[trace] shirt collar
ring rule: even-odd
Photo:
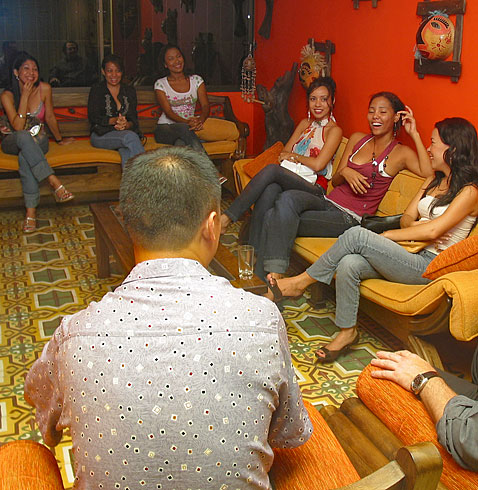
[[[203,267],[198,261],[182,258],[164,258],[160,259],[154,259],[145,261],[138,264],[133,268],[122,284],[124,284],[138,280],[148,279],[158,277],[183,276],[211,276],[208,270]]]

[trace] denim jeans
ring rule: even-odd
[[[362,280],[373,278],[384,278],[389,281],[406,284],[427,284],[431,280],[421,277],[428,265],[436,255],[428,251],[424,250],[416,254],[410,253],[398,244],[382,236],[358,226],[345,231],[338,239],[336,243],[313,264],[307,269],[307,273],[316,280],[329,285],[336,274],[335,288],[336,292],[336,325],[341,328],[350,328],[356,325],[360,294],[360,284]]]
[[[100,136],[93,132],[90,137],[91,145],[98,148],[117,150],[120,154],[122,168],[129,159],[145,151],[138,134],[130,130],[124,130],[120,131],[114,130]]]
[[[49,146],[48,137],[44,136],[40,138],[38,143],[34,140],[29,131],[21,130],[9,135],[2,141],[1,146],[4,153],[18,156],[19,169],[20,179],[24,196],[25,206],[28,208],[34,208],[38,205],[40,197],[39,187],[39,183],[54,173],[44,156],[48,151]]]
[[[301,177],[287,169],[275,164],[270,164],[263,168],[248,184],[243,191],[234,201],[224,213],[234,221],[239,220],[244,213],[254,204],[255,205],[252,213],[249,238],[249,243],[254,246],[259,257],[260,253],[260,242],[266,213],[273,208],[277,200],[282,193],[291,189],[298,189],[305,193],[315,196],[323,196],[323,189],[319,186],[310,183]]]
[[[337,237],[349,228],[359,224],[357,220],[347,213],[341,210],[324,198],[323,192],[314,194],[295,189],[283,192],[275,202],[274,206],[265,215],[263,220],[256,270],[256,274],[261,275],[270,272],[285,273],[288,267],[290,255],[296,236],[320,237]]]
[[[188,146],[197,151],[201,152],[205,152],[204,148],[200,140],[194,131],[189,128],[188,124],[184,123],[173,123],[169,124],[157,124],[154,133],[155,141],[159,143],[180,146]]]

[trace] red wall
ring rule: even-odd
[[[478,41],[478,6],[476,1],[468,1],[464,22],[461,77],[458,83],[453,83],[449,77],[428,75],[421,81],[413,69],[415,36],[421,18],[416,15],[417,0],[379,0],[377,8],[373,9],[370,1],[361,2],[358,10],[354,10],[352,0],[296,0],[292,9],[289,1],[275,1],[271,35],[269,40],[265,40],[256,32],[257,48],[255,55],[257,66],[257,81],[270,89],[277,78],[290,69],[293,61],[299,61],[301,47],[306,44],[309,37],[319,41],[329,39],[336,44],[336,52],[332,59],[332,75],[337,83],[337,91],[335,115],[346,136],[357,130],[367,131],[366,114],[370,95],[378,91],[385,90],[396,92],[414,110],[422,137],[427,144],[434,122],[448,116],[461,116],[478,125],[478,104],[476,98],[478,83],[478,64],[476,60]],[[296,78],[289,102],[289,112],[297,123],[306,114],[304,90]],[[261,150],[265,138],[262,109],[255,104],[253,124],[255,154]],[[265,11],[265,1],[256,0],[256,31],[262,22]]]

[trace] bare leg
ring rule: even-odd
[[[307,274],[307,272],[303,272],[302,274],[288,278],[277,278],[277,284],[281,291],[284,297],[296,297],[302,295],[305,289],[310,285],[317,281]],[[267,277],[268,281],[271,278],[276,278],[276,273],[270,273]],[[273,295],[270,290],[266,295],[267,298],[273,300]]]

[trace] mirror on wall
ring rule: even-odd
[[[27,51],[38,60],[41,70],[41,78],[55,86],[65,87],[90,85],[100,78],[100,63],[105,54],[112,52],[123,57],[125,64],[125,79],[138,86],[151,86],[159,76],[164,76],[164,69],[158,59],[162,46],[168,43],[178,44],[185,55],[187,69],[202,76],[208,85],[235,88],[239,86],[242,60],[247,55],[248,41],[252,33],[254,0],[8,0],[0,0],[0,88],[8,85],[13,61],[18,51]]]

